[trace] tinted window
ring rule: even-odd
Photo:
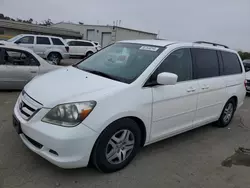
[[[219,76],[219,65],[218,60],[217,53],[215,50],[205,49],[192,49],[194,57],[196,69],[195,74],[196,78],[207,78],[212,77]]]
[[[23,51],[18,50],[6,49],[4,52],[4,64],[8,65],[25,66],[35,66],[39,65],[38,61],[31,55],[30,54]]]
[[[52,38],[52,41],[54,45],[64,45],[62,41],[60,39],[56,38]]]
[[[37,44],[41,44],[50,45],[50,42],[48,37],[37,37]]]
[[[191,80],[192,78],[192,61],[190,49],[180,49],[171,53],[161,64],[157,69],[153,75],[154,78],[152,78],[150,79],[156,80],[156,78],[159,73],[166,72],[174,73],[174,74],[178,75],[178,82],[183,81]]]
[[[89,42],[77,41],[75,41],[77,47],[78,46],[93,46],[93,44]]]
[[[75,41],[71,41],[67,43],[69,46],[76,46]]]
[[[23,37],[16,41],[15,43],[28,44],[33,44],[34,42],[34,37],[32,36],[26,36],[24,37]]]
[[[221,52],[224,65],[224,69],[223,73],[224,75],[237,74],[241,73],[242,71],[241,67],[240,62],[237,55],[233,53],[227,52]]]

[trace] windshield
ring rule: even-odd
[[[10,40],[6,40],[9,42],[13,42],[21,37],[23,35],[18,35],[14,37],[9,39]]]
[[[95,74],[126,83],[131,83],[139,77],[144,71],[155,59],[163,50],[163,47],[146,45],[141,44],[121,43],[116,43],[102,50],[90,57],[75,66],[78,68]]]

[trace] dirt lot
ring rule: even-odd
[[[199,187],[210,188],[214,187],[225,188],[245,188],[250,187],[250,168],[245,166],[238,166],[234,165],[230,168],[221,165],[222,161],[233,154],[235,149],[241,146],[250,148],[250,98],[246,97],[245,103],[237,113],[231,124],[228,128],[219,129],[209,125],[203,127],[163,141],[144,148],[132,163],[126,168],[119,172],[111,174],[103,174],[91,168],[87,168],[71,170],[64,170],[56,167],[32,152],[24,146],[12,126],[12,115],[13,107],[19,92],[2,92],[0,95],[0,188],[18,187],[21,188],[51,188],[55,187],[70,188],[76,188],[85,187],[89,188],[100,187],[105,187],[109,188],[118,187],[126,188],[131,187],[141,187],[146,188],[157,187],[169,187],[174,188],[185,187],[190,187],[194,188]]]

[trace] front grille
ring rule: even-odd
[[[24,119],[28,121],[30,119],[41,109],[43,105],[37,101],[35,100],[26,93],[24,92],[22,92],[19,103],[19,110],[22,117]]]

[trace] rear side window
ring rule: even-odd
[[[51,38],[54,45],[64,45],[62,41],[60,39],[56,38]]]
[[[93,44],[88,42],[79,41],[75,41],[76,45],[79,46],[93,46]]]
[[[48,37],[37,37],[37,44],[39,44],[50,45],[50,41]]]
[[[30,54],[24,51],[18,50],[6,49],[4,52],[4,56],[3,63],[7,65],[18,66],[38,66],[40,65],[38,61]]]
[[[213,77],[219,76],[219,65],[218,60],[217,53],[215,50],[205,49],[198,49],[194,48],[196,49],[192,49],[195,65],[195,76],[197,79]]]
[[[67,44],[70,46],[76,46],[75,41],[69,41]]]
[[[223,75],[240,74],[242,72],[242,68],[238,57],[235,53],[225,52],[222,51],[221,53],[223,61],[224,66]]]

